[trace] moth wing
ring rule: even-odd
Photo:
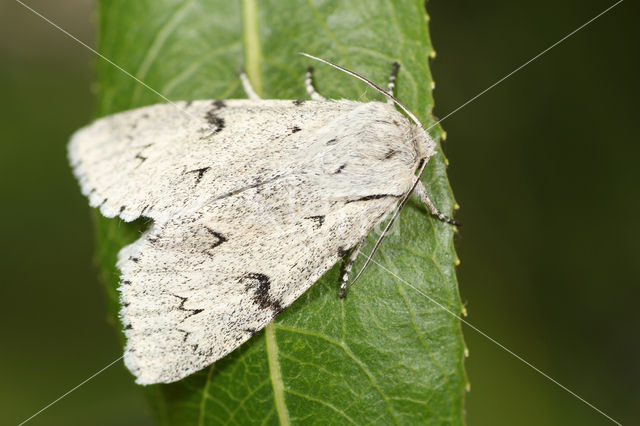
[[[157,223],[135,243],[121,250],[118,265],[122,272],[121,293],[122,308],[121,313],[126,335],[125,362],[140,384],[165,383],[176,381],[203,368],[232,351],[269,323],[280,312],[300,296],[350,249],[361,241],[371,229],[398,201],[393,197],[352,201],[309,198],[309,188],[303,177],[275,181],[211,203],[195,214],[174,218],[163,224]]]
[[[88,196],[91,207],[99,207],[106,217],[118,216],[129,222],[143,215],[162,222],[177,214],[196,210],[210,200],[274,178],[284,171],[301,163],[300,153],[309,153],[309,137],[335,118],[361,104],[350,101],[324,102],[300,102],[276,100],[229,100],[225,101],[200,101],[153,105],[101,118],[73,135],[69,145],[69,158],[84,195]]]

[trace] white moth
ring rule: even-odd
[[[140,384],[171,383],[203,368],[237,348],[293,302],[338,261],[350,253],[341,290],[343,297],[350,268],[367,233],[399,204],[404,205],[413,190],[438,218],[454,223],[435,209],[418,177],[436,146],[414,116],[392,96],[396,65],[386,92],[357,74],[328,63],[368,83],[387,96],[389,103],[326,100],[314,91],[309,70],[306,85],[312,101],[259,100],[242,74],[249,100],[199,101],[153,105],[105,117],[74,133],[69,146],[69,158],[84,195],[106,216],[132,221],[140,217],[153,218],[153,225],[135,242],[119,251],[121,318],[126,334],[125,363]],[[395,108],[394,101],[408,114],[415,124]]]

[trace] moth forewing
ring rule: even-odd
[[[355,252],[372,228],[387,216],[414,189],[417,169],[433,154],[434,144],[425,131],[387,103],[324,100],[316,94],[315,101],[259,100],[205,100],[148,106],[100,119],[75,133],[69,145],[69,158],[84,195],[107,217],[118,216],[129,222],[143,215],[155,221],[148,231],[119,253],[121,316],[126,336],[125,363],[140,384],[175,382],[228,354],[265,326],[351,250],[348,271]]]

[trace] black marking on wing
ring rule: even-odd
[[[213,255],[207,251],[214,248],[215,248],[219,246],[225,242],[229,240],[228,239],[220,233],[215,231],[210,228],[205,226],[206,231],[217,239],[213,242],[210,247],[206,250],[207,254],[211,255]]]
[[[126,205],[123,205],[120,207],[119,214],[121,214],[125,211],[126,207]]]
[[[217,116],[216,112],[219,108],[215,107],[214,108],[210,110],[206,113],[205,118],[208,122],[210,124],[216,127],[213,133],[218,133],[223,130],[225,126],[225,122],[223,118]]]
[[[356,199],[348,200],[344,203],[346,204],[354,202],[365,201],[373,200],[378,199],[389,197],[399,198],[402,196],[391,194],[375,194],[366,196]]]
[[[293,103],[294,105],[298,106],[302,105],[305,101],[306,100],[294,100]]]
[[[281,176],[279,173],[272,178],[249,185],[231,191],[220,196],[214,198],[209,201],[212,202],[219,200],[233,196],[253,188],[258,188],[264,185],[278,180]]]
[[[396,150],[392,149],[386,153],[384,157],[384,159],[389,159],[396,155],[399,152]]]
[[[353,248],[345,248],[344,246],[340,246],[337,253],[340,258],[342,258],[346,256],[352,249]]]
[[[137,165],[139,166],[144,163],[147,159],[147,157],[142,156],[141,153],[137,153],[134,158],[137,159],[141,160],[139,164]]]
[[[338,169],[331,174],[337,174],[341,173],[341,172],[346,166],[346,164],[342,164],[344,165],[339,166]]]
[[[294,126],[291,131],[293,133],[291,134],[301,131],[301,128],[297,126]]]
[[[181,322],[194,315],[196,315],[204,311],[204,309],[193,309],[185,308],[184,306],[188,299],[188,297],[185,297],[169,293],[173,296],[181,300],[181,302],[177,309],[188,313],[190,314],[181,321]]]
[[[272,309],[276,314],[282,311],[282,307],[279,301],[272,298],[270,294],[270,287],[271,285],[269,277],[260,273],[250,273],[243,276],[241,280],[251,280],[245,284],[245,289],[248,291],[252,291],[253,302],[262,309]]]
[[[193,170],[187,171],[187,173],[197,173],[198,175],[197,174],[195,185],[199,184],[204,174],[205,173],[211,169],[210,167],[206,167],[202,168]]]
[[[183,337],[182,342],[185,344],[188,338],[191,333],[191,332],[185,330],[180,328],[176,328],[177,331],[183,333]]]
[[[325,220],[325,216],[323,215],[316,215],[318,216],[313,216],[307,217],[304,219],[309,219],[315,221],[318,229],[319,228],[323,225],[323,224]]]
[[[129,260],[135,262],[133,263],[137,263],[141,260],[139,258],[135,257],[129,257]]]
[[[212,103],[212,104],[215,108],[219,110],[225,107],[226,107],[226,103],[222,100],[214,100]]]
[[[338,142],[337,138],[333,138],[326,142],[326,144],[327,146],[334,145]]]

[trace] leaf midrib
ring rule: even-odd
[[[261,97],[263,93],[260,64],[262,53],[260,48],[259,31],[257,15],[257,7],[256,0],[244,0],[242,6],[243,41],[245,45],[245,65],[247,75],[256,93]],[[289,415],[284,396],[284,388],[278,355],[278,349],[273,322],[265,326],[266,354],[268,363],[270,380],[272,385],[275,408],[277,413],[280,425],[285,426],[289,426],[290,422]]]
[[[269,368],[269,372],[274,394],[274,401],[277,414],[281,425],[286,426],[290,425],[289,415],[284,397],[284,384],[282,378],[280,364],[278,358],[278,348],[275,336],[274,322],[273,322],[265,327],[266,353]]]
[[[245,45],[245,70],[254,90],[259,96],[263,95],[261,72],[260,64],[262,57],[259,36],[259,31],[257,15],[257,4],[256,0],[243,0],[242,7],[243,41]]]

